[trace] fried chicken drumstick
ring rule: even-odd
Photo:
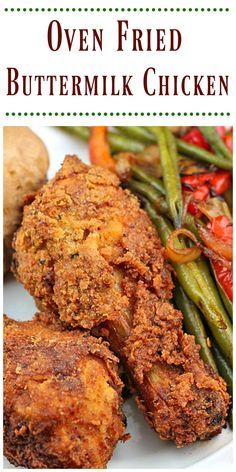
[[[117,358],[110,352],[105,343],[91,336],[76,332],[63,331],[50,323],[50,315],[40,313],[34,321],[18,322],[5,317],[4,330],[4,452],[9,461],[17,466],[32,468],[104,468],[111,455],[118,440],[122,438],[124,431],[123,417],[121,409],[121,389],[122,385],[117,373]]]
[[[154,228],[146,213],[140,207],[137,199],[127,190],[120,189],[118,178],[107,170],[97,167],[89,167],[80,162],[76,156],[68,156],[55,178],[40,191],[31,205],[25,208],[22,226],[15,239],[14,273],[35,298],[39,307],[44,310],[52,310],[65,326],[88,328],[108,339],[112,348],[122,359],[135,387],[137,401],[146,418],[162,439],[173,439],[179,447],[193,442],[197,439],[207,439],[220,432],[225,423],[229,401],[225,382],[204,364],[199,356],[199,348],[195,343],[194,337],[183,333],[181,312],[175,310],[169,301],[172,296],[172,285],[170,269],[163,256],[163,250]]]

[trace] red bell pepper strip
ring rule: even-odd
[[[212,261],[213,266],[214,268],[214,272],[216,276],[219,283],[223,289],[225,293],[231,302],[233,301],[233,275],[232,270],[230,270],[219,262],[217,261]]]
[[[202,201],[206,200],[209,195],[210,191],[208,186],[206,185],[201,185],[193,192],[193,196],[196,201]]]
[[[214,175],[214,172],[205,172],[207,173],[202,173],[189,175],[183,176],[181,178],[182,183],[187,187],[195,189],[204,184],[211,181]]]
[[[197,127],[195,127],[181,139],[189,143],[207,150],[210,150],[210,147],[208,143],[200,131]]]
[[[185,135],[181,139],[191,144],[202,148],[208,150],[212,151],[211,147],[201,132],[197,127],[195,127]],[[225,143],[232,153],[233,149],[233,143],[232,128],[229,132],[224,126],[215,126],[216,129],[221,138]]]
[[[215,127],[218,133],[222,139],[225,137],[226,131],[224,126],[217,126]]]
[[[222,216],[218,216],[212,219],[212,222],[208,223],[207,226],[215,236],[216,236],[226,243],[232,245],[233,241],[233,227],[232,223],[228,217],[223,215]]]
[[[198,207],[198,203],[200,203],[194,200],[192,200],[188,203],[187,210],[191,215],[196,216],[200,216],[200,213]]]
[[[233,136],[232,134],[229,134],[225,135],[224,139],[223,139],[226,145],[230,150],[232,153],[233,151]]]
[[[232,128],[229,130],[228,130],[223,126],[217,126],[215,127],[222,140],[224,141],[226,145],[232,153],[233,149],[233,139]]]
[[[191,200],[188,206],[188,211],[193,215],[198,214],[198,210],[197,203],[201,202],[206,200],[210,194],[210,191],[214,195],[220,195],[226,191],[230,187],[232,179],[229,171],[218,170],[214,172],[208,172],[200,174],[189,175],[185,175],[181,177],[181,181],[183,185],[183,192],[188,191],[192,191],[193,195]]]
[[[211,231],[212,235],[216,237],[221,240],[223,244],[227,245],[232,247],[233,239],[233,226],[231,221],[227,216],[222,215],[214,218],[207,224],[207,228]],[[232,303],[233,297],[233,276],[232,271],[227,266],[216,260],[212,261],[213,269],[218,282],[229,299]]]
[[[213,192],[217,195],[220,195],[226,191],[230,186],[232,181],[231,174],[229,171],[217,170],[213,175],[211,181],[211,188]]]
[[[188,206],[188,211],[193,215],[198,214],[198,208],[197,204],[202,201],[206,200],[210,194],[210,191],[214,195],[220,195],[226,191],[230,187],[231,183],[231,174],[227,171],[218,170],[214,172],[208,172],[200,174],[189,175],[185,175],[181,177],[181,181],[183,185],[183,192],[188,191],[192,191],[193,193],[192,198]]]

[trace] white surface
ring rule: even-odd
[[[140,411],[139,412],[133,401],[128,401],[125,405],[125,411],[128,421],[127,432],[131,433],[132,439],[124,444],[120,443],[117,447],[108,467],[110,469],[123,468],[138,468],[179,469],[188,467],[194,470],[218,470],[224,468],[228,471],[233,470],[232,459],[233,446],[232,443],[232,432],[228,429],[223,431],[221,435],[209,441],[198,443],[183,449],[178,449],[170,442],[161,441],[156,433],[150,429],[144,420]],[[35,128],[34,130],[43,138],[49,150],[51,162],[49,173],[49,177],[52,177],[62,162],[65,154],[72,154],[77,153],[84,161],[88,162],[86,145],[74,139],[55,128]],[[4,286],[4,312],[10,316],[18,320],[23,320],[30,319],[36,310],[34,301],[21,285],[16,282],[10,275],[6,280]],[[3,467],[7,468],[13,468],[6,460]]]

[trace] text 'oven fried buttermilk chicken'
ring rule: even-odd
[[[4,330],[4,453],[12,464],[29,468],[104,468],[111,456],[117,441],[123,437],[124,431],[123,417],[121,407],[121,392],[122,384],[117,373],[117,358],[110,352],[105,343],[91,336],[76,332],[63,331],[51,323],[50,315],[40,313],[34,321],[18,322],[5,317]]]
[[[195,342],[194,337],[183,333],[181,312],[175,310],[169,302],[172,289],[170,269],[163,256],[163,250],[154,228],[145,212],[140,209],[138,201],[130,192],[119,187],[119,179],[110,172],[98,167],[87,167],[74,156],[66,157],[62,167],[53,180],[43,187],[31,205],[25,208],[23,222],[15,238],[14,272],[33,296],[41,310],[52,310],[65,326],[89,328],[108,339],[114,351],[121,357],[135,387],[137,401],[147,420],[163,439],[173,439],[179,447],[197,440],[209,438],[220,432],[225,423],[229,401],[225,382],[204,364],[199,356],[199,349]]]

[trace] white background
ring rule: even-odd
[[[85,1],[23,1],[19,2],[7,0],[1,4],[8,7],[27,6],[86,7],[94,6],[105,7],[176,7],[231,7],[231,13],[151,13],[114,13],[28,13],[3,13],[0,33],[1,43],[8,46],[2,48],[1,61],[1,111],[31,112],[121,112],[230,112],[234,115],[235,101],[234,64],[233,53],[230,49],[235,41],[235,23],[234,19],[235,1],[229,0],[161,1],[157,2],[143,1]],[[6,67],[17,67],[22,74],[63,74],[70,75],[99,74],[134,75],[134,97],[76,97],[22,96],[6,97],[6,88],[7,82]],[[149,97],[144,93],[142,79],[145,68],[155,66],[159,74],[180,75],[230,75],[229,97],[186,97],[182,96],[176,97]],[[117,29],[116,19],[128,19],[131,27],[144,28],[179,28],[182,34],[182,46],[178,52],[116,52]],[[50,51],[47,42],[47,31],[49,22],[57,18],[65,28],[85,28],[100,27],[104,29],[103,51],[87,52],[67,51],[65,47],[57,52]],[[66,117],[67,124],[87,124],[89,119],[85,117]],[[45,124],[65,122],[65,118],[43,118]],[[134,123],[143,122],[143,117],[130,117],[124,120]],[[232,114],[230,118],[218,118],[217,123],[232,124]],[[95,117],[96,122],[111,123],[111,118]],[[198,117],[199,121],[215,122],[216,118],[206,118]],[[173,118],[155,118],[155,121],[170,122]],[[125,119],[120,117],[112,119],[118,124]],[[28,122],[29,118],[20,118],[20,123]],[[191,121],[196,123],[196,118],[187,118],[187,122]],[[17,118],[9,119],[5,121],[15,123]],[[42,122],[42,118],[34,118],[34,122]],[[149,123],[153,118],[145,118],[145,122]]]

